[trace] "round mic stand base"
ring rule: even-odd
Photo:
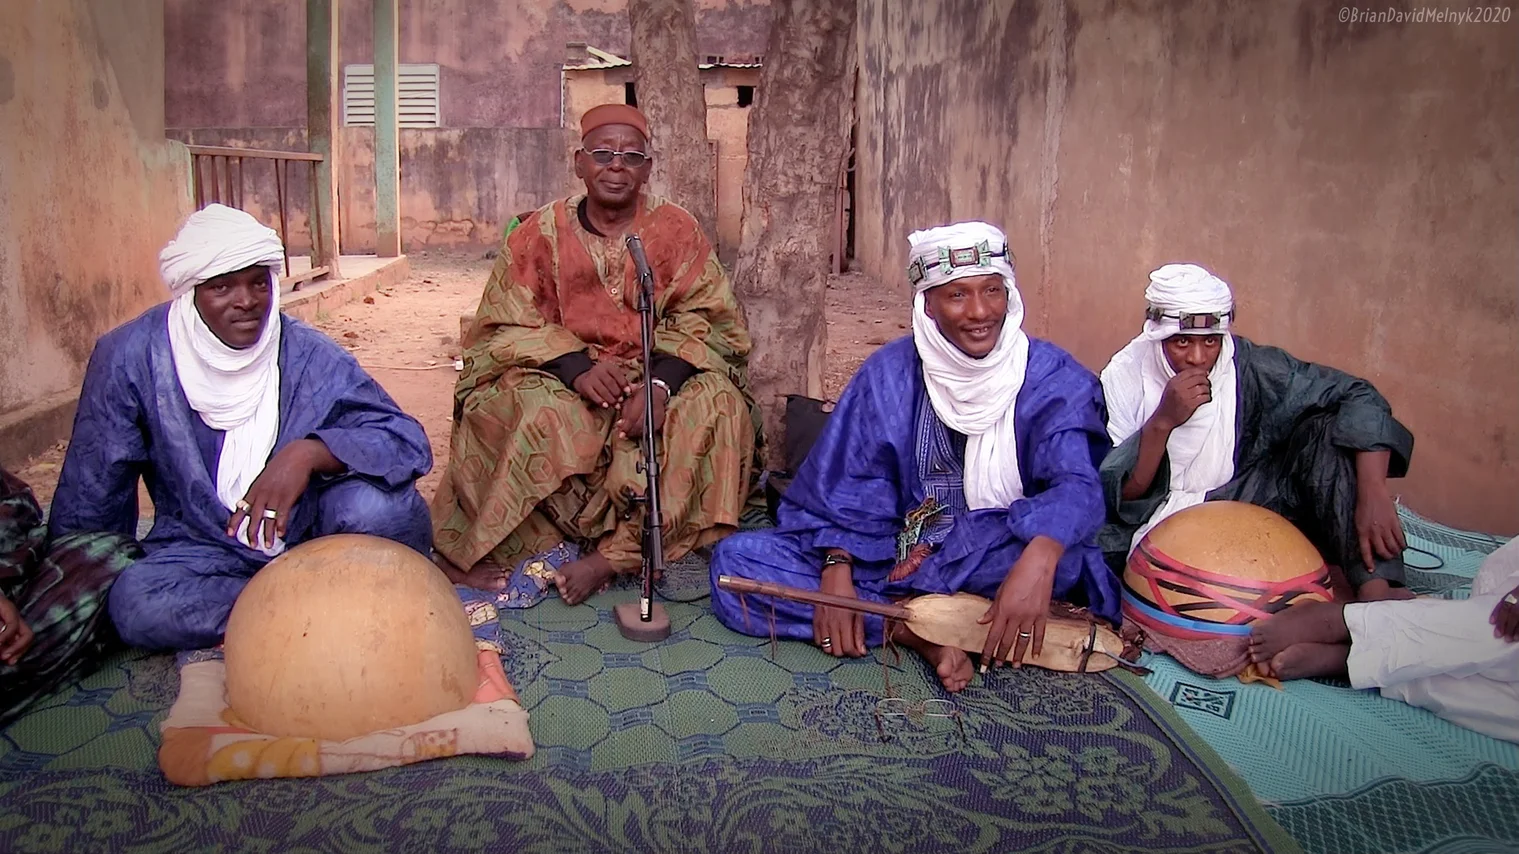
[[[651,618],[648,622],[641,619],[640,603],[636,600],[614,606],[614,617],[620,631],[625,638],[637,642],[656,642],[666,639],[671,633],[671,625],[664,607],[658,603],[651,604]]]

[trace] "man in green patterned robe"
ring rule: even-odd
[[[119,572],[144,555],[139,545],[131,538],[109,533],[76,533],[48,541],[43,514],[29,486],[7,471],[0,469],[0,727],[15,719],[31,702],[97,665],[115,636],[105,612],[106,593]]]
[[[512,230],[501,249],[463,348],[463,370],[456,388],[450,460],[433,505],[434,543],[444,572],[456,583],[499,592],[562,543],[574,543],[580,557],[557,566],[552,578],[566,604],[579,604],[620,574],[634,573],[641,565],[644,509],[631,500],[645,489],[640,444],[646,405],[660,438],[663,547],[671,562],[736,530],[746,502],[759,436],[746,378],[750,338],[726,274],[696,220],[679,206],[641,191],[651,171],[647,120],[627,105],[603,105],[586,112],[575,167],[587,191],[543,207]],[[624,241],[630,233],[641,236],[655,280],[651,401],[644,400],[637,273]]]

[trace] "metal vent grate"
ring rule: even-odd
[[[439,96],[439,66],[435,64],[400,64],[397,69],[397,96],[398,126],[405,128],[434,128],[440,126]],[[344,124],[352,126],[372,126],[375,122],[374,69],[372,64],[350,64],[344,68],[343,99]]]

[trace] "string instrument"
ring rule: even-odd
[[[717,586],[740,594],[753,593],[879,616],[905,624],[913,633],[931,643],[981,654],[985,647],[990,625],[978,622],[992,603],[986,598],[968,593],[922,595],[897,604],[886,604],[777,584],[720,575]],[[1030,651],[1024,656],[1023,663],[1061,672],[1100,672],[1117,666],[1135,672],[1148,672],[1129,663],[1138,657],[1138,647],[1125,641],[1115,630],[1083,611],[1062,603],[1052,603],[1041,652],[1036,656]]]

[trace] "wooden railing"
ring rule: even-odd
[[[304,283],[327,275],[332,269],[326,262],[336,248],[327,246],[328,236],[323,233],[319,211],[320,195],[318,191],[317,166],[324,158],[318,153],[189,145],[192,162],[193,191],[197,210],[215,202],[239,209],[245,209],[245,161],[272,163],[277,212],[277,230],[285,250],[282,285],[293,291]],[[310,269],[292,271],[290,262],[287,211],[287,200],[292,202],[289,189],[289,173],[291,163],[306,163],[309,168],[309,185],[312,189],[308,221],[311,234],[312,252]]]

